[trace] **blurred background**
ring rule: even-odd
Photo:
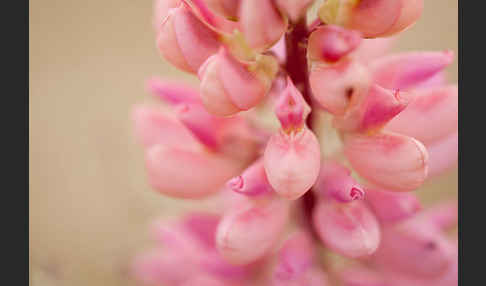
[[[137,285],[127,274],[133,254],[147,244],[147,226],[153,218],[172,214],[191,208],[195,204],[165,198],[152,192],[145,179],[142,150],[134,140],[130,115],[132,106],[150,97],[144,91],[144,80],[152,75],[184,79],[197,85],[196,79],[171,67],[160,58],[155,48],[155,39],[151,24],[152,4],[151,0],[30,0],[30,71],[29,133],[30,145],[30,269],[31,285]],[[426,0],[424,14],[419,22],[401,36],[395,50],[453,49],[457,54],[458,34],[457,0]],[[455,197],[457,193],[457,170],[453,170],[431,183],[427,183],[418,191],[424,202],[429,203],[440,196]],[[450,82],[457,82],[457,58],[448,71]]]

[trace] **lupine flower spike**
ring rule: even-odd
[[[132,113],[135,135],[144,150],[148,183],[153,189],[166,196],[195,201],[203,199],[216,206],[207,211],[196,211],[176,217],[156,220],[151,229],[154,247],[134,258],[133,273],[143,285],[194,286],[244,285],[323,286],[339,285],[352,286],[451,286],[457,284],[457,239],[450,238],[445,230],[457,224],[457,206],[455,202],[445,202],[426,208],[414,193],[425,182],[455,166],[457,159],[458,131],[458,92],[456,84],[448,84],[444,70],[455,58],[451,51],[387,53],[395,38],[418,20],[424,7],[422,0],[330,0],[324,1],[264,0],[155,0],[153,24],[156,46],[162,57],[177,68],[200,79],[199,88],[154,77],[146,81],[146,89],[159,102],[135,106]],[[317,5],[317,18],[310,19],[309,9]],[[323,115],[331,119],[329,126],[321,128]],[[335,149],[329,151],[326,142],[337,142]]]

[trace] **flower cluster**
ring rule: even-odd
[[[147,80],[147,89],[165,103],[158,107],[143,105],[136,107],[133,113],[136,135],[144,147],[148,180],[154,189],[167,196],[196,200],[210,197],[220,202],[222,209],[211,213],[194,212],[171,221],[158,221],[153,228],[154,238],[161,246],[137,257],[134,272],[145,284],[152,285],[345,285],[351,286],[457,285],[457,245],[444,231],[456,223],[457,211],[454,201],[424,210],[414,193],[425,181],[451,168],[457,161],[458,118],[457,86],[446,84],[444,69],[453,61],[452,51],[388,53],[393,36],[411,26],[421,16],[423,0],[156,0],[154,26],[158,50],[166,60],[181,70],[197,75],[200,81],[199,90],[157,78]],[[332,259],[324,261],[318,253],[321,246],[327,251],[349,259],[343,266]],[[321,117],[331,118],[332,134],[319,126]],[[312,5],[317,6],[317,19],[307,20],[308,11]],[[326,150],[327,140],[339,141],[339,149]],[[269,115],[276,119],[273,125],[262,122]]]

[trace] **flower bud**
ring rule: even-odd
[[[406,192],[402,193],[374,190],[369,190],[368,188],[366,201],[380,222],[385,224],[390,223],[395,223],[413,216],[422,209],[420,202],[413,192]]]
[[[334,24],[342,26],[349,29],[359,30],[368,38],[388,36],[401,32],[416,22],[422,13],[423,7],[423,0],[327,0],[320,8],[318,12],[320,19],[327,24]]]
[[[299,91],[293,84],[290,78],[287,78],[287,85],[280,95],[278,100],[276,104],[275,113],[281,124],[283,130],[287,133],[301,129],[304,127],[306,119],[311,110],[307,103],[305,101],[302,95]]]
[[[344,152],[355,171],[370,182],[378,187],[394,191],[409,191],[417,189],[423,183],[427,176],[428,167],[428,154],[424,145],[418,141],[410,137],[392,133],[379,133],[372,136],[356,134],[349,134],[344,137]]]
[[[166,60],[178,68],[191,73],[196,73],[201,65],[208,57],[217,52],[219,46],[218,35],[212,30],[201,22],[186,5],[181,4],[179,7],[169,10],[168,15],[162,24],[157,39],[157,47]]]
[[[209,58],[204,64],[199,71],[199,77],[201,80],[200,90],[203,103],[210,113],[221,116],[227,115],[231,115],[243,110],[247,110],[257,105],[263,98],[271,87],[271,83],[277,71],[277,64],[273,57],[262,56],[251,62],[244,62],[240,61],[230,54],[226,48],[221,48],[219,53]]]
[[[255,261],[261,258],[271,250],[280,236],[288,219],[289,206],[289,202],[277,198],[269,201],[257,204],[250,202],[244,203],[224,215],[218,227],[216,236],[217,246],[221,254],[229,261],[234,264],[247,264]]]
[[[240,175],[231,179],[227,184],[231,190],[244,195],[253,197],[254,196],[259,196],[269,194],[274,192],[272,188],[267,179],[263,163],[263,159],[260,159],[251,165]]]
[[[227,180],[241,172],[243,163],[226,158],[220,155],[203,152],[197,152],[180,149],[176,147],[165,147],[160,145],[156,145],[147,150],[145,157],[146,167],[150,184],[158,191],[168,196],[180,198],[201,198],[219,191]]]
[[[453,51],[444,51],[442,52],[406,52],[383,57],[372,62],[370,67],[372,72],[374,82],[385,88],[392,89],[398,89],[402,90],[411,88],[430,79],[438,73],[444,70],[447,66],[451,64],[454,58]]]
[[[287,20],[276,8],[272,0],[245,0],[240,3],[239,14],[239,20],[242,31],[250,47],[262,51],[270,47],[279,40],[287,29]]]
[[[372,213],[366,206],[363,201],[357,201],[346,203],[341,203],[331,200],[326,200],[320,199],[313,212],[313,224],[320,238],[326,247],[342,255],[353,258],[361,257],[370,255],[377,249],[380,242],[380,230],[378,222]]]
[[[362,95],[366,93],[371,83],[371,78],[367,69],[359,63],[354,61],[341,61],[333,65],[324,65],[316,64],[311,68],[309,80],[313,96],[320,105],[329,112],[334,115],[343,115],[352,102],[357,101]]]
[[[331,198],[339,202],[349,202],[355,200],[363,199],[365,195],[363,188],[352,178],[351,171],[337,162],[332,160],[322,160],[321,165],[320,172],[318,180],[314,188],[317,193],[325,197]]]
[[[276,4],[282,12],[283,11],[289,17],[292,22],[298,22],[298,21],[301,17],[305,15],[307,8],[312,4],[314,0],[276,0]]]
[[[394,91],[385,89],[376,84],[372,84],[365,96],[362,96],[359,101],[349,108],[343,116],[335,116],[333,123],[336,128],[344,131],[361,132],[373,131],[382,127],[406,108],[412,99],[413,94],[401,92],[397,90]]]
[[[310,34],[308,41],[307,56],[310,61],[320,61],[335,62],[346,56],[357,48],[361,42],[361,35],[359,32],[345,29],[341,27],[333,25],[325,25],[317,28]]]
[[[319,143],[313,132],[306,128],[304,128],[296,132],[286,133],[281,131],[273,135],[267,144],[264,154],[264,165],[268,180],[274,189],[279,195],[291,200],[294,200],[300,197],[310,189],[316,181],[319,174],[320,162],[320,150]]]

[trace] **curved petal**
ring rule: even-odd
[[[369,135],[350,134],[345,136],[344,141],[344,151],[353,168],[363,177],[373,184],[384,189],[395,191],[410,191],[416,189],[423,183],[427,176],[428,170],[428,154],[423,144],[413,138],[393,133],[381,133],[368,136]]]

